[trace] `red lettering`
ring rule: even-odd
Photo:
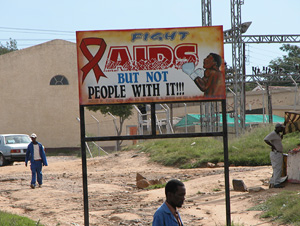
[[[173,51],[171,47],[167,46],[150,46],[148,47],[149,55],[149,59],[150,61],[155,63],[159,62],[160,64],[159,68],[154,68],[155,70],[162,69],[160,70],[166,69],[172,66],[173,62]]]
[[[147,46],[134,46],[133,48],[134,58],[137,62],[142,61],[143,61],[147,60],[148,56],[147,58]]]
[[[197,44],[181,44],[176,46],[174,50],[170,46],[166,45],[147,45],[133,46],[133,60],[127,47],[125,46],[115,47],[117,46],[111,47],[106,62],[105,71],[119,71],[117,70],[126,71],[151,70],[162,70],[170,68],[174,66],[177,69],[181,69],[182,64],[189,62],[193,62],[196,66],[198,63],[198,59]]]
[[[126,71],[130,70],[130,66],[128,65],[132,60],[131,61],[131,56],[130,54],[127,46],[121,46],[117,47],[110,47],[110,50],[107,59],[105,69],[105,71],[116,71],[119,69],[122,71]]]
[[[177,45],[174,50],[176,62],[174,63],[176,68],[179,69],[181,68],[182,64],[189,62],[193,62],[196,66],[198,63],[198,59],[197,44],[179,44],[181,45]]]

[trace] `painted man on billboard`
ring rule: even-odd
[[[203,64],[203,68],[205,69],[200,68],[190,73],[192,71],[188,69],[188,67],[193,68],[194,66],[189,63],[186,64],[182,67],[184,72],[188,74],[202,92],[204,92],[204,97],[218,97],[222,96],[224,92],[224,88],[225,84],[222,80],[222,74],[220,70],[220,67],[222,63],[222,59],[220,55],[213,53],[211,53],[204,59]]]

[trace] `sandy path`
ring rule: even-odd
[[[164,167],[150,162],[146,154],[127,151],[117,155],[113,154],[100,158],[88,159],[89,224],[98,226],[123,225],[133,226],[137,225],[142,226],[151,225],[152,215],[164,200],[164,189],[148,190],[136,189],[136,173],[140,173],[148,179],[158,179],[162,176],[166,179],[177,178],[185,182],[187,193],[185,204],[179,211],[186,226],[195,226],[199,225],[212,226],[221,226],[226,224],[224,177],[223,168],[207,169],[209,168],[183,170],[169,167]],[[81,160],[74,157],[48,157],[49,166],[43,168],[44,184],[42,188],[30,189],[30,169],[25,167],[23,163],[16,163],[12,166],[0,167],[0,210],[23,215],[40,222],[47,226],[84,225],[83,217],[82,178]],[[259,212],[246,210],[257,203],[261,202],[267,197],[275,194],[283,189],[270,189],[261,182],[270,177],[272,172],[269,166],[263,167],[230,167],[230,179],[242,179],[248,187],[261,187],[265,189],[259,192],[252,193],[231,191],[231,219],[236,223],[247,225],[261,225],[266,226],[275,224],[267,223],[257,217]],[[300,189],[299,185],[290,184],[284,189]]]

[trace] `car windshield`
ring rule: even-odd
[[[14,144],[29,143],[31,142],[31,138],[30,140],[29,136],[23,135],[12,135],[8,136],[5,136],[5,144]]]

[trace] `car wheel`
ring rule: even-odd
[[[0,167],[5,165],[6,160],[5,159],[3,155],[1,153],[0,156]]]

